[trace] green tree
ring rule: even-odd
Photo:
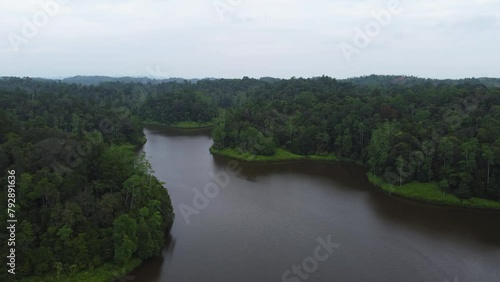
[[[490,182],[490,171],[491,165],[495,164],[494,163],[494,159],[495,159],[494,153],[491,147],[487,145],[483,145],[482,148],[482,157],[486,160],[487,166],[487,182],[485,183],[489,184]]]
[[[137,234],[137,224],[135,220],[131,218],[126,214],[124,214],[119,217],[113,222],[113,228],[114,254],[114,261],[119,264],[123,264],[129,260],[134,252],[136,251],[138,239]]]
[[[63,269],[63,264],[60,262],[55,262],[53,265],[53,267],[56,271],[57,278],[59,278],[61,273],[62,273]]]
[[[57,236],[59,236],[59,237],[64,243],[66,245],[68,240],[73,232],[73,230],[68,226],[66,225],[62,227],[57,231]]]
[[[390,146],[390,136],[392,136],[394,132],[393,126],[389,123],[384,123],[372,132],[372,136],[369,144],[367,149],[368,155],[368,164],[371,169],[375,171],[381,172],[382,168],[386,168],[386,163],[389,156]]]
[[[455,195],[461,199],[469,199],[471,196],[471,192],[470,188],[465,182],[461,182],[459,185],[458,189],[455,191]]]
[[[129,210],[131,210],[133,206],[134,202],[134,197],[135,197],[141,193],[141,189],[143,185],[144,181],[144,179],[137,175],[132,175],[128,180],[124,182],[123,186],[126,193],[125,204],[129,203]]]
[[[114,262],[119,265],[123,265],[130,260],[137,247],[134,243],[127,235],[123,235],[121,242],[119,245],[115,246],[115,249]]]
[[[441,190],[443,191],[443,195],[446,195],[446,192],[449,188],[449,184],[447,180],[445,179],[444,179],[440,181],[438,185]]]

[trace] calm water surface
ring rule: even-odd
[[[164,249],[160,257],[147,261],[132,273],[135,281],[209,282],[214,281],[283,281],[283,273],[306,260],[310,273],[303,270],[302,278],[292,273],[286,277],[292,282],[304,281],[367,282],[408,281],[463,282],[500,281],[500,213],[439,207],[409,201],[386,195],[368,183],[361,167],[352,165],[303,162],[272,164],[247,164],[240,162],[241,174],[230,177],[228,185],[221,189],[217,196],[209,200],[205,208],[190,216],[189,225],[182,215],[180,205],[193,206],[194,188],[201,190],[209,183],[214,183],[209,173],[219,173],[225,170],[230,160],[212,156],[208,150],[213,142],[207,133],[187,131],[175,131],[149,128],[145,132],[148,140],[143,149],[151,163],[157,177],[164,182],[170,193],[177,217],[170,233],[170,242]],[[318,245],[317,238],[327,240],[329,235],[332,242],[340,245],[323,261],[310,262]]]

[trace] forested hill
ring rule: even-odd
[[[8,254],[11,247],[15,249],[15,276],[4,271],[0,275],[0,281],[11,281],[14,276],[17,280],[38,281],[82,281],[108,281],[135,266],[142,260],[158,254],[165,243],[165,233],[173,222],[173,211],[168,193],[163,186],[152,174],[150,166],[144,157],[138,157],[136,148],[145,142],[140,120],[131,113],[132,105],[125,102],[126,98],[120,98],[120,92],[52,82],[42,82],[30,79],[8,79],[0,81],[0,163],[2,188],[1,201],[7,208],[7,196],[11,199],[15,196],[14,216],[17,220],[15,245],[6,245],[7,229],[2,230],[2,254]],[[16,175],[11,190],[7,191],[8,175]],[[4,208],[0,220],[6,222],[7,214]],[[7,266],[6,255],[1,258],[2,265]]]
[[[470,84],[482,84],[488,87],[500,87],[500,79],[487,77],[460,79],[437,79],[423,78],[412,76],[384,75],[367,75],[369,76],[355,77],[337,80],[342,81],[351,82],[359,86],[386,87],[395,84],[403,84],[407,86],[412,86],[417,84],[430,83],[437,85],[443,83],[455,85],[467,83]],[[72,84],[91,85],[98,85],[102,83],[114,82],[127,83],[157,84],[173,82],[180,83],[196,83],[199,81],[209,81],[220,80],[216,78],[205,78],[201,79],[191,78],[189,79],[176,77],[166,78],[132,77],[89,76],[74,76],[72,77],[54,79],[42,78],[32,78],[35,80],[49,82],[54,81]],[[263,77],[258,80],[265,82],[276,82],[284,79],[269,77]],[[311,78],[318,79],[322,77]]]
[[[380,75],[368,75],[370,76],[357,77],[345,79],[345,81],[351,82],[357,85],[362,86],[374,86],[387,87],[396,84],[404,85],[409,86],[414,86],[420,84],[432,84],[436,86],[442,84],[449,84],[454,85],[467,84],[484,85],[488,87],[500,87],[500,79],[496,78],[481,77],[481,78],[453,79],[438,79],[422,78],[411,76]]]

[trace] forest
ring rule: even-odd
[[[15,170],[15,211],[17,220],[15,244],[16,256],[15,278],[24,281],[65,281],[66,277],[72,277],[67,281],[109,281],[122,275],[138,265],[140,261],[159,254],[166,241],[168,232],[174,217],[169,195],[161,182],[152,175],[151,167],[143,155],[138,155],[137,150],[145,141],[140,120],[132,114],[124,99],[118,98],[106,87],[100,88],[84,87],[74,84],[39,82],[29,79],[0,79],[0,166],[3,172]],[[12,275],[4,271],[0,275],[0,281],[12,281]],[[2,189],[1,201],[7,204],[7,189]],[[2,254],[8,253],[7,243],[2,238]],[[1,220],[6,223],[7,213],[1,212]],[[7,174],[2,175],[2,183],[7,184]],[[2,265],[7,265],[6,256],[2,256]],[[7,238],[6,229],[2,229],[3,238]]]
[[[1,182],[7,184],[8,170],[15,170],[16,176],[18,228],[16,274],[27,281],[43,281],[41,277],[63,277],[71,275],[95,275],[104,281],[121,269],[158,254],[168,237],[168,230],[175,218],[168,192],[154,175],[150,165],[138,149],[146,141],[143,132],[143,123],[152,122],[170,125],[185,121],[212,125],[213,151],[280,158],[279,153],[285,152],[299,156],[332,156],[337,160],[361,163],[370,174],[396,187],[411,183],[436,183],[443,194],[450,194],[462,199],[477,198],[500,202],[500,90],[497,79],[434,80],[405,76],[372,76],[339,80],[328,77],[279,79],[271,78],[213,79],[154,83],[130,81],[103,81],[97,85],[26,78],[0,78],[0,167],[3,171]],[[7,203],[7,191],[2,189],[2,202]],[[7,253],[7,244],[2,242],[3,253]],[[7,221],[7,213],[2,213],[1,221]],[[1,281],[8,281],[8,277],[0,276]]]
[[[312,155],[327,156],[333,154],[340,159],[354,161],[362,164],[374,175],[397,187],[410,182],[424,183],[436,182],[444,194],[452,193],[460,199],[483,198],[500,201],[500,87],[486,86],[482,80],[472,79],[457,81],[442,81],[409,77],[370,76],[341,81],[325,77],[310,79],[294,79],[276,82],[252,89],[251,98],[224,111],[215,121],[213,130],[214,148],[220,151],[228,148],[259,155],[274,155],[278,147],[299,155]]]

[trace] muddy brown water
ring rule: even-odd
[[[496,212],[433,206],[388,195],[374,187],[367,181],[363,168],[350,164],[311,162],[295,162],[272,164],[250,164],[212,156],[207,149],[213,144],[208,132],[149,128],[144,131],[148,140],[143,149],[152,165],[155,174],[168,188],[176,214],[176,219],[168,237],[169,241],[159,257],[148,260],[128,276],[126,280],[141,281],[203,282],[220,281],[288,281],[373,282],[402,281],[463,282],[500,281],[500,213]],[[236,175],[229,174],[234,168],[242,170]],[[219,185],[210,174],[219,175]],[[336,245],[328,249],[321,242]],[[208,197],[200,196],[205,190]]]

